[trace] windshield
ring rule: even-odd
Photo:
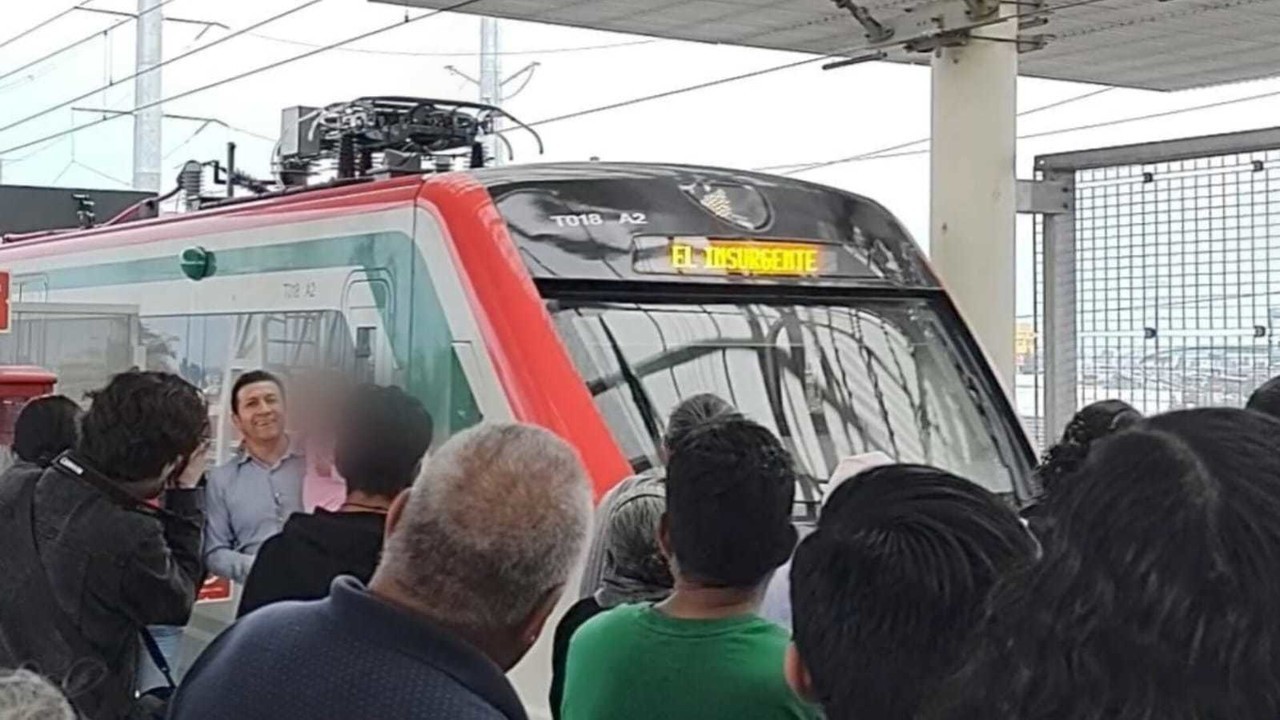
[[[799,500],[810,506],[820,497],[824,483],[843,456],[878,450],[901,462],[932,464],[971,479],[998,493],[1013,492],[1013,470],[1006,443],[997,442],[996,434],[1008,432],[992,417],[979,387],[960,366],[941,321],[926,300],[860,302],[855,305],[553,303],[553,314],[559,331],[621,447],[637,472],[659,465],[658,446],[668,415],[682,399],[704,392],[716,393],[779,435],[795,457],[805,479]]]

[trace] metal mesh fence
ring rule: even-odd
[[[1075,266],[1058,272],[1075,272],[1076,399],[1079,406],[1109,398],[1124,399],[1147,414],[1189,407],[1244,404],[1254,387],[1280,372],[1280,255],[1280,151],[1270,150],[1146,164],[1105,167],[1075,171]],[[1044,223],[1037,222],[1034,240],[1037,330],[1043,323]],[[1043,415],[1043,374],[1034,375],[1034,400],[1021,405],[1038,417]],[[1043,352],[1043,336],[1037,332],[1037,353]]]
[[[1024,426],[1037,449],[1044,448],[1046,427],[1045,416],[1044,368],[1044,301],[1042,275],[1044,264],[1044,224],[1038,221],[1033,223],[1033,240],[1032,245],[1035,289],[1033,295],[1033,313],[1030,319],[1033,335],[1031,343],[1032,357],[1027,361],[1020,362],[1016,379],[1016,406],[1023,420]],[[1017,251],[1022,252],[1027,248],[1025,243],[1019,243]]]

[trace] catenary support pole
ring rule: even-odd
[[[1015,174],[1017,49],[1015,20],[977,30],[967,45],[941,49],[932,61],[931,259],[967,322],[974,331],[1008,391],[1014,388],[1016,178]]]
[[[136,56],[137,69],[141,73],[135,80],[135,107],[146,107],[134,115],[133,185],[135,189],[154,192],[160,192],[161,180],[163,107],[159,104],[148,107],[162,98],[162,70],[153,68],[162,61],[162,46],[163,10],[158,8],[162,0],[138,0],[136,29],[137,33]]]
[[[480,94],[480,102],[502,108],[504,101],[501,54],[501,26],[497,18],[483,17],[481,21]],[[489,146],[487,150],[495,165],[502,165],[505,161],[505,149],[500,139],[495,135],[487,139]],[[494,118],[494,131],[501,131],[501,118]]]

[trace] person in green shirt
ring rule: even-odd
[[[806,720],[819,718],[817,709],[798,698],[788,687],[782,669],[789,638],[784,630],[756,615],[772,573],[788,559],[797,539],[790,517],[796,482],[793,460],[771,431],[736,414],[711,421],[691,432],[672,450],[667,470],[667,510],[659,531],[659,543],[675,577],[675,591],[662,603],[623,606],[597,616],[576,632],[569,647],[561,720]]]

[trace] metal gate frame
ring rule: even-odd
[[[1037,180],[1019,188],[1021,194],[1030,198],[1034,187],[1041,198],[1048,192],[1061,192],[1074,200],[1067,211],[1040,203],[1026,203],[1021,210],[1038,213],[1044,253],[1039,270],[1043,277],[1042,312],[1037,312],[1044,362],[1044,433],[1046,438],[1058,437],[1077,409],[1078,356],[1077,239],[1076,227],[1079,204],[1076,182],[1077,172],[1109,167],[1134,166],[1210,158],[1218,156],[1280,150],[1280,131],[1279,127],[1257,130],[1038,156],[1035,161]]]

